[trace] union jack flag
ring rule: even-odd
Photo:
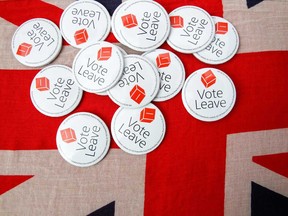
[[[31,68],[21,65],[13,56],[11,49],[11,39],[17,27],[27,20],[40,17],[49,19],[59,26],[60,14],[73,0],[39,0],[10,0],[0,2],[0,119],[0,215],[123,215],[127,216],[144,215],[214,216],[223,215],[231,216],[240,215],[288,215],[288,102],[287,98],[288,44],[288,1],[238,0],[181,0],[156,0],[169,12],[178,7],[188,5],[201,7],[213,16],[223,17],[231,22],[237,29],[240,39],[240,47],[235,57],[228,62],[216,66],[231,77],[237,90],[237,98],[235,106],[230,114],[219,121],[207,123],[193,118],[184,108],[180,94],[168,101],[155,103],[164,114],[167,127],[165,139],[155,151],[143,156],[132,156],[124,152],[112,140],[110,149],[106,157],[97,165],[83,169],[72,166],[63,160],[58,152],[55,139],[57,128],[66,116],[55,118],[44,116],[35,109],[30,99],[30,85],[33,78],[41,68]],[[112,116],[118,107],[109,98],[85,92],[81,102],[74,112],[84,111],[96,114],[110,126]],[[197,60],[193,55],[177,53],[165,43],[160,47],[172,51],[179,56],[185,66],[187,78],[194,70],[211,66]],[[50,64],[62,64],[71,67],[78,49],[71,47],[64,41],[60,55]],[[121,2],[120,0],[101,1],[111,14]],[[111,32],[106,40],[120,45]],[[128,53],[133,52],[122,45]]]

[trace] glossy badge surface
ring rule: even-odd
[[[162,49],[157,49],[151,52],[147,52],[142,55],[148,59],[157,67],[160,79],[160,87],[159,91],[153,101],[164,101],[168,100],[172,98],[178,94],[182,88],[185,80],[185,71],[184,66],[182,62],[178,56],[174,53],[168,50]]]
[[[104,158],[108,151],[110,144],[110,137],[109,130],[105,123],[97,116],[91,113],[85,112],[79,112],[74,114],[67,117],[60,125],[57,132],[56,139],[58,150],[61,156],[68,162],[73,165],[80,167],[87,167],[98,163]]]
[[[146,0],[134,0],[132,1],[126,1],[117,7],[113,14],[112,19],[112,31],[117,39],[119,41],[123,44],[134,50],[139,51],[149,51],[157,48],[163,44],[167,38],[169,34],[170,30],[170,24],[169,17],[165,9],[158,3],[154,1]]]
[[[60,29],[64,39],[72,46],[78,48],[82,48],[92,43],[105,40],[110,32],[111,25],[110,22],[110,16],[107,10],[103,5],[96,1],[88,0],[83,0],[81,1],[75,1],[68,6],[63,12],[61,16],[60,23]]]
[[[57,57],[61,50],[62,46],[62,37],[60,32],[58,28],[54,23],[49,20],[41,18],[36,18],[27,21],[17,28],[13,36],[11,46],[12,44],[12,51],[14,56],[18,61],[24,65],[32,67],[38,67],[43,66],[53,61]]]
[[[133,109],[129,109],[120,107],[115,113],[112,119],[111,128],[113,138],[117,145],[124,151],[131,154],[139,155],[146,154],[152,151],[158,147],[162,141],[165,135],[166,127],[164,117],[160,110],[154,105],[150,103],[146,106],[141,108]]]
[[[73,111],[77,107],[81,100],[83,91],[81,90],[74,79],[71,68],[63,65],[52,65],[44,68],[35,76],[31,84],[30,90],[30,94],[31,100],[35,108],[44,115],[52,117],[56,117],[63,116]]]
[[[182,92],[182,99],[184,106],[188,112],[195,118],[200,120],[209,122],[216,121],[225,117],[231,111],[234,106],[236,99],[236,92],[235,87],[233,82],[227,74],[218,69],[212,68],[203,68],[194,72],[189,76],[185,82]]]
[[[194,56],[201,61],[205,63],[212,64],[219,64],[224,63],[230,60],[236,53],[238,49],[239,45],[239,37],[236,28],[228,21],[223,18],[219,17],[213,16],[213,19],[215,23],[216,32],[214,37],[212,41],[205,49],[200,51],[196,53],[194,53]]]
[[[169,15],[170,16],[171,28],[170,34],[166,42],[175,50],[184,53],[192,53],[197,52],[203,49],[210,44],[215,34],[215,29],[214,22],[211,16],[206,11],[201,8],[193,6],[185,6],[174,9]]]
[[[84,90],[88,92],[95,93],[100,93],[109,89],[113,87],[119,80],[122,74],[124,63],[122,53],[117,46],[112,44],[108,42],[102,41],[90,45],[80,50],[74,59],[72,68],[75,79],[80,87]]]
[[[158,93],[160,84],[160,80],[157,69],[154,64],[144,57],[137,55],[125,55],[124,58],[124,67],[123,71],[122,76],[116,85],[108,91],[109,96],[112,100],[114,102],[120,106],[127,108],[136,108],[144,106],[151,102],[155,97]]]

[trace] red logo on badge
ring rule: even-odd
[[[140,104],[145,97],[145,90],[138,85],[135,85],[130,92],[130,96],[132,100],[133,100],[137,103]]]
[[[216,77],[211,70],[208,70],[208,71],[202,74],[201,79],[202,82],[206,88],[207,88],[213,85],[216,81]]]
[[[60,131],[62,140],[67,143],[69,143],[73,142],[77,140],[76,137],[75,131],[72,128],[68,128]]]
[[[24,43],[20,44],[16,53],[17,55],[25,57],[26,56],[30,54],[32,47],[32,45],[27,43]]]
[[[121,17],[123,25],[127,28],[132,28],[138,25],[137,21],[136,16],[132,14],[129,14]]]
[[[228,23],[226,22],[217,22],[215,26],[216,30],[216,34],[226,34],[228,31]]]
[[[164,54],[159,54],[156,59],[157,67],[160,68],[167,67],[169,66],[171,62],[170,55],[169,53],[162,53]]]
[[[86,29],[82,29],[77,31],[76,31],[74,35],[74,38],[77,45],[84,43],[88,40],[88,34]]]
[[[143,122],[147,123],[151,123],[155,118],[156,109],[150,108],[145,108],[141,111],[140,116],[140,121]]]
[[[41,78],[36,78],[36,89],[40,91],[45,91],[50,89],[50,82],[48,78],[44,77],[39,77]]]
[[[112,54],[112,47],[102,47],[98,52],[97,59],[100,61],[108,60],[111,56]]]
[[[170,16],[170,23],[172,28],[183,28],[184,24],[184,21],[182,17],[180,16]]]

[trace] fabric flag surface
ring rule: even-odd
[[[239,33],[240,45],[237,53],[229,62],[214,66],[227,73],[235,84],[237,95],[236,103],[231,113],[221,120],[209,123],[200,121],[192,117],[184,108],[180,93],[172,99],[164,102],[155,102],[165,117],[167,129],[164,140],[156,150],[143,156],[133,156],[122,151],[112,139],[108,155],[99,164],[86,168],[75,167],[64,161],[58,152],[55,139],[57,128],[66,116],[54,118],[45,116],[35,109],[30,99],[30,86],[33,78],[42,68],[30,68],[22,65],[14,57],[11,51],[11,39],[17,27],[27,20],[40,17],[52,20],[58,27],[61,13],[73,0],[58,1],[54,0],[10,0],[0,2],[0,112],[0,215],[120,215],[127,216],[146,215],[206,216],[288,215],[288,101],[287,97],[288,45],[288,2],[271,0],[203,0],[157,0],[169,13],[176,8],[185,5],[193,5],[205,9],[210,15],[223,17],[233,23]],[[89,112],[99,115],[109,127],[112,117],[118,106],[107,97],[84,92],[81,103],[73,112]],[[165,42],[161,47],[175,53],[183,62],[187,77],[196,70],[211,66],[201,62],[192,55],[176,52]],[[63,47],[58,57],[50,64],[62,64],[70,67],[78,50],[63,40]],[[117,0],[100,0],[111,14],[122,1]],[[111,32],[106,40],[119,45],[119,43]],[[135,53],[126,47],[122,46],[129,53]]]

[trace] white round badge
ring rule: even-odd
[[[68,6],[63,12],[61,16],[60,23],[60,29],[64,39],[72,46],[78,48],[82,48],[88,44],[96,42],[105,40],[110,32],[111,27],[110,20],[110,16],[107,10],[103,5],[96,1],[88,0],[81,1],[75,1]]]
[[[165,101],[170,99],[177,95],[182,88],[185,80],[185,70],[183,64],[176,54],[167,50],[163,49],[157,49],[151,52],[147,52],[142,55],[150,60],[158,69],[160,80],[160,88],[158,93],[154,99],[154,101]]]
[[[135,108],[145,106],[153,100],[157,94],[159,90],[160,80],[157,69],[152,62],[145,58],[141,56],[137,55],[125,55],[124,58],[124,67],[122,76],[118,83],[112,88],[108,92],[110,98],[117,104],[122,107],[131,108]]]
[[[112,119],[111,126],[112,136],[117,145],[124,151],[131,154],[138,155],[146,154],[152,151],[158,147],[162,141],[165,135],[166,129],[165,121],[163,115],[159,109],[153,104],[150,104],[142,108],[132,109],[128,109],[120,107],[115,113]]]
[[[148,0],[136,0],[132,1],[126,1],[119,5],[114,12],[112,16],[112,31],[117,39],[118,41],[132,49],[138,51],[149,51],[157,48],[163,44],[167,38],[169,34],[170,30],[170,24],[169,17],[165,9],[158,3],[154,1]]]
[[[18,61],[24,65],[32,67],[40,67],[45,65],[53,61],[58,55],[62,47],[62,39],[61,34],[58,28],[54,23],[49,20],[41,18],[36,18],[27,21],[17,28],[13,36],[11,45],[13,54]]]
[[[192,6],[185,6],[174,9],[169,15],[170,17],[171,29],[170,34],[167,40],[167,42],[173,49],[182,53],[192,53],[197,52],[203,49],[210,44],[215,34],[215,29],[214,22],[211,16],[204,10],[198,7]]]
[[[110,144],[110,137],[109,130],[105,123],[97,116],[93,114],[85,112],[80,112],[69,116],[61,123],[58,129],[56,137],[57,147],[60,154],[66,161],[73,165],[80,167],[87,167],[96,164],[102,160],[108,152]]]
[[[214,16],[213,17],[215,24],[215,35],[212,41],[205,49],[200,51],[196,53],[193,53],[196,58],[205,63],[212,64],[219,64],[224,63],[231,59],[236,53],[238,49],[239,45],[239,37],[237,32],[235,28],[230,22],[223,18]]]
[[[117,45],[116,44],[117,47],[121,52],[123,56],[127,55],[127,52],[121,47]],[[108,91],[104,91],[102,92],[98,92],[95,94],[102,96],[107,96],[108,95]]]
[[[212,68],[203,68],[194,72],[189,76],[185,82],[182,92],[182,100],[185,107],[188,112],[194,117],[200,120],[209,122],[214,121],[221,119],[227,115],[232,109],[235,103],[236,97],[236,92],[235,87],[232,81],[228,75],[218,69]]]
[[[72,69],[76,80],[79,86],[84,90],[88,92],[95,93],[100,93],[105,91],[109,89],[115,85],[119,80],[122,74],[124,63],[122,54],[118,47],[110,43],[102,41],[88,46],[80,50],[76,56],[73,63]]]
[[[81,100],[82,96],[82,90],[78,86],[73,76],[71,68],[67,67],[63,65],[52,65],[44,68],[35,76],[31,84],[30,90],[30,94],[31,100],[36,109],[44,115],[52,117],[56,117],[63,116],[73,111],[78,105]]]

